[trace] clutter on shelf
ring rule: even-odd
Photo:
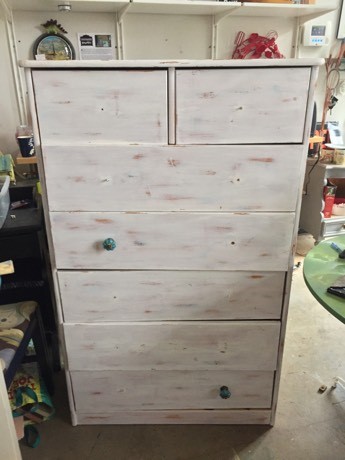
[[[261,58],[276,59],[284,58],[283,54],[281,54],[276,43],[278,36],[277,31],[269,31],[266,36],[262,36],[257,33],[251,33],[248,38],[245,38],[245,33],[241,31],[236,35],[235,42],[235,48],[232,55],[232,59],[257,59]]]

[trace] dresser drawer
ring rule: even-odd
[[[252,319],[280,319],[285,277],[285,272],[253,272],[165,271],[58,271],[58,277],[64,318],[66,322],[129,321],[168,320]]]
[[[284,271],[288,268],[294,222],[294,213],[189,213],[70,213],[50,213],[57,268],[62,269],[137,269],[228,270]],[[118,246],[112,251],[108,251],[103,248],[103,242],[108,238],[112,238]]]
[[[333,217],[329,219],[325,219],[322,224],[321,230],[321,234],[323,237],[327,237],[334,236],[341,234],[345,234],[345,217],[337,217],[335,218]]]
[[[87,144],[135,142],[152,143],[167,143],[167,70],[59,70],[55,69],[53,73],[51,70],[33,70],[33,79],[42,145],[53,144],[72,145],[76,143],[87,145]],[[69,162],[65,165],[68,171]]]
[[[299,143],[303,142],[305,119],[305,109],[307,104],[310,75],[310,68],[257,68],[254,72],[252,78],[248,78],[248,68],[242,69],[180,69],[176,71],[176,108],[177,116],[176,139],[177,143],[196,144],[208,144]]]
[[[215,321],[189,322],[177,322],[118,323],[96,324],[73,324],[65,323],[63,327],[66,342],[68,365],[68,370],[186,370],[190,369],[199,370],[211,369],[224,370],[276,370],[280,325],[279,321],[252,321],[220,322]]]
[[[79,372],[75,371],[70,373],[72,382],[76,411],[83,413],[110,413],[115,411],[128,410],[192,409],[222,409],[245,408],[270,408],[271,404],[274,372],[242,371],[139,371],[115,371]],[[221,387],[227,387],[231,394],[229,398],[225,399],[228,394],[225,388],[221,391]]]
[[[303,146],[276,145],[272,146],[144,146],[47,146],[43,150],[45,172],[48,178],[47,186],[50,211],[159,211],[295,211],[299,188],[295,177],[299,174],[302,162],[305,162]],[[66,165],[70,166],[66,172]]]

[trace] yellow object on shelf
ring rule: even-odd
[[[7,260],[9,261],[0,262],[0,275],[4,275],[14,273],[14,268],[12,260]]]
[[[324,139],[322,136],[314,136],[310,138],[309,139],[309,143],[313,144],[314,143],[322,143]]]

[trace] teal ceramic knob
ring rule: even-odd
[[[229,399],[231,397],[231,393],[228,387],[226,386],[222,386],[220,389],[220,393],[219,393],[221,398],[224,399]]]
[[[108,238],[103,241],[103,248],[107,250],[108,251],[112,251],[116,248],[116,244],[115,240],[111,238]]]

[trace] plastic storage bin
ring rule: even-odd
[[[1,229],[6,219],[9,208],[10,203],[9,190],[10,178],[7,174],[6,176],[0,176],[0,229]]]

